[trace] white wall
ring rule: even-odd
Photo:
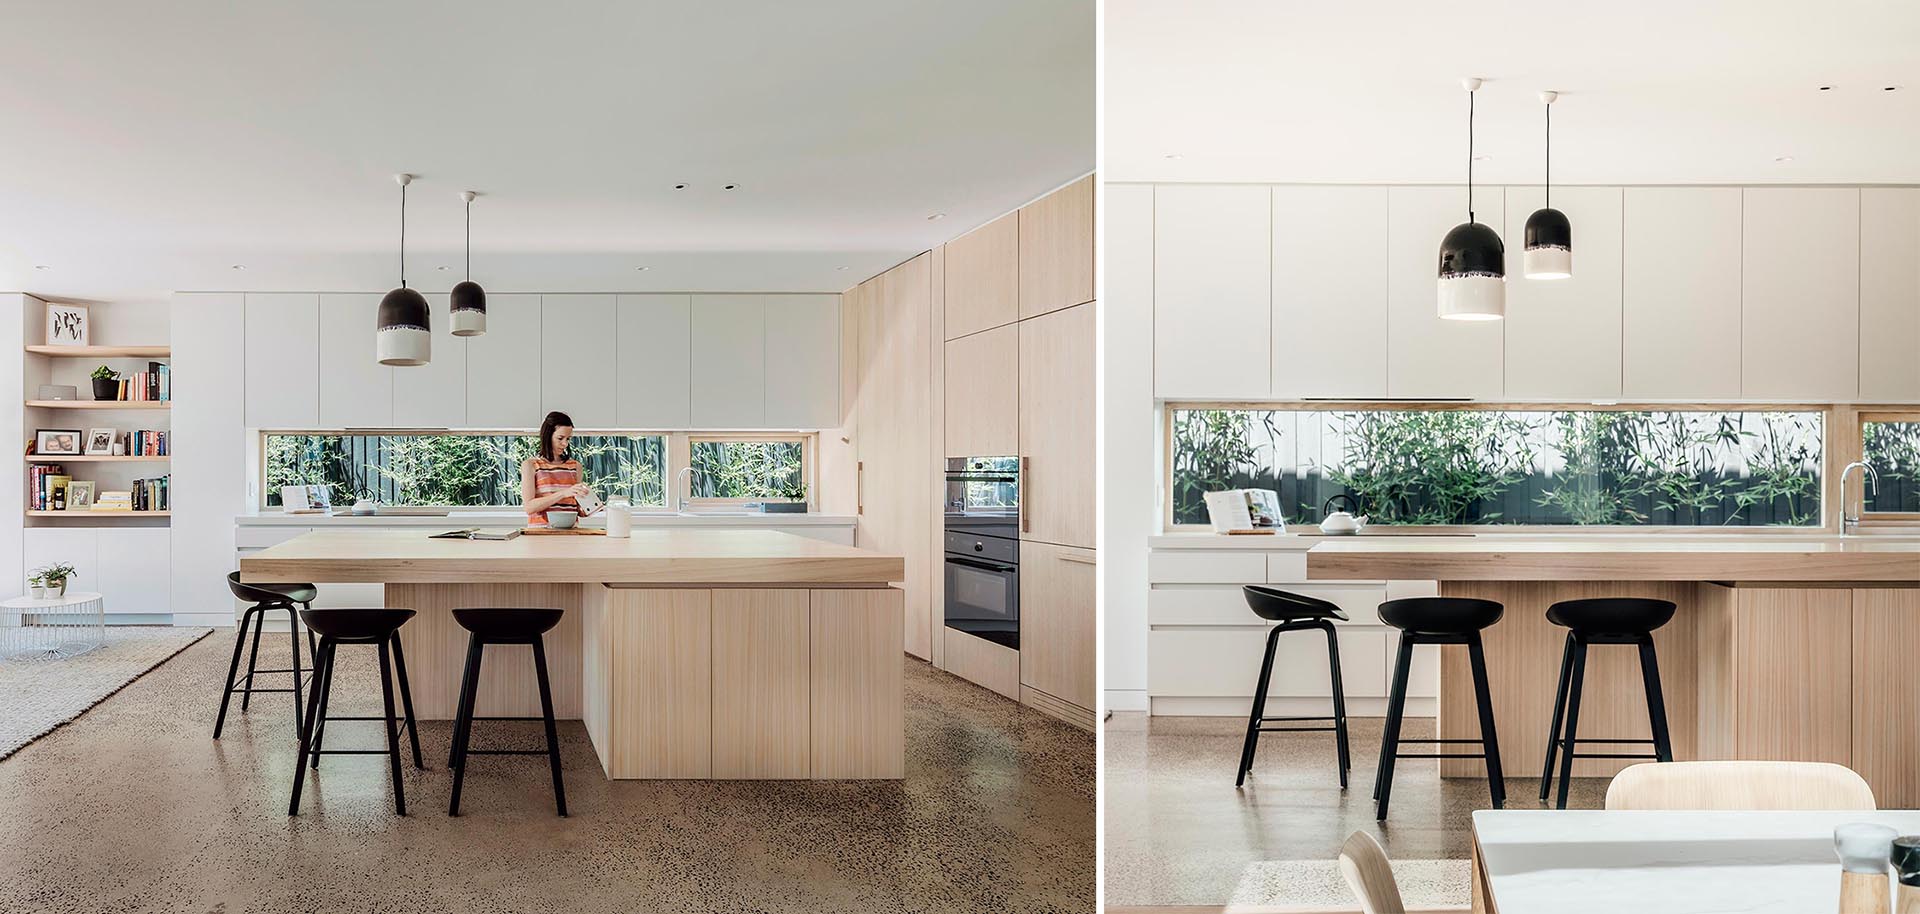
[[[1102,521],[1100,548],[1109,559],[1101,563],[1105,707],[1110,710],[1147,710],[1147,538],[1157,530],[1157,484],[1154,410],[1151,367],[1154,357],[1153,270],[1154,188],[1147,186],[1108,186],[1104,196],[1104,278],[1101,349],[1103,414]]]

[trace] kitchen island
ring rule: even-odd
[[[400,630],[416,712],[424,719],[452,719],[468,636],[453,619],[452,609],[474,607],[553,607],[566,613],[545,639],[556,716],[582,719],[608,778],[903,778],[903,626],[903,558],[764,529],[635,530],[631,538],[584,535],[522,536],[505,542],[431,539],[427,530],[330,530],[307,533],[240,559],[244,582],[383,583],[386,606],[412,608],[419,614]],[[475,710],[479,716],[531,716],[540,713],[530,648],[495,645],[485,655]]]
[[[1442,595],[1477,597],[1504,603],[1506,615],[1483,635],[1504,768],[1512,776],[1533,776],[1544,758],[1565,631],[1545,620],[1545,609],[1555,601],[1602,596],[1652,597],[1679,605],[1674,620],[1654,634],[1675,759],[1769,759],[1827,761],[1847,765],[1869,780],[1882,807],[1920,806],[1920,676],[1913,675],[1920,650],[1920,538],[1752,535],[1719,537],[1490,535],[1467,538],[1382,537],[1328,540],[1306,551],[1307,578],[1314,580],[1369,578],[1435,580]],[[1631,650],[1597,646],[1589,656],[1580,724],[1582,738],[1646,739],[1650,733],[1637,657]],[[1438,720],[1441,738],[1476,739],[1479,731],[1465,650],[1451,646],[1442,650]],[[1575,763],[1575,776],[1609,776],[1630,762],[1584,758]],[[1481,762],[1443,761],[1442,776],[1483,777]]]

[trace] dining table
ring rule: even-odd
[[[1838,910],[1841,870],[1832,841],[1836,826],[1864,821],[1889,826],[1904,835],[1920,834],[1920,810],[1816,811],[1481,810],[1473,813],[1473,911],[1497,914],[1704,914],[1829,914]]]

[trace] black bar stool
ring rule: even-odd
[[[549,761],[557,811],[561,817],[568,816],[547,665],[541,636],[561,621],[562,609],[512,608],[463,608],[452,610],[456,622],[471,633],[462,682],[449,763],[455,773],[448,814],[458,816],[466,762],[468,755],[546,755]],[[542,709],[542,717],[478,717],[474,713],[484,646],[515,644],[531,645]],[[469,748],[473,721],[544,721],[546,744],[545,750],[476,750]]]
[[[308,766],[316,767],[322,754],[367,755],[388,754],[397,815],[406,815],[398,734],[403,727],[410,736],[415,767],[424,768],[398,629],[416,614],[409,608],[303,609],[300,616],[310,629],[319,633],[319,657],[307,712],[307,727],[301,732],[300,751],[288,814],[297,816],[302,787]],[[380,716],[331,716],[327,713],[338,645],[343,644],[370,644],[378,647],[384,714]],[[322,749],[325,722],[329,720],[383,721],[387,744],[385,749]],[[394,714],[393,685],[396,673],[405,716],[401,719]]]
[[[1576,758],[1649,759],[1665,763],[1673,760],[1662,690],[1660,685],[1652,632],[1667,624],[1677,611],[1674,602],[1645,598],[1597,598],[1556,602],[1545,613],[1551,623],[1568,628],[1540,789],[1540,800],[1547,801],[1558,751],[1560,764],[1557,808],[1566,809],[1573,762]],[[1653,739],[1614,739],[1576,738],[1588,645],[1637,645]],[[1653,754],[1611,753],[1578,753],[1578,743],[1652,744]]]
[[[1401,630],[1374,795],[1378,821],[1387,818],[1395,760],[1399,758],[1481,758],[1486,764],[1493,809],[1504,807],[1504,785],[1480,631],[1498,622],[1505,612],[1500,602],[1466,597],[1417,597],[1386,601],[1378,607],[1381,621]],[[1399,749],[1413,647],[1422,644],[1463,644],[1468,647],[1481,733],[1481,739],[1440,739],[1407,741],[1440,744],[1480,744],[1481,753],[1401,753]]]
[[[1249,585],[1242,588],[1248,605],[1260,618],[1280,623],[1271,629],[1267,638],[1264,657],[1250,712],[1236,779],[1236,788],[1242,786],[1253,764],[1259,732],[1335,732],[1340,785],[1343,790],[1348,786],[1350,759],[1344,697],[1336,632],[1331,620],[1347,621],[1348,617],[1335,604],[1319,599],[1262,586]],[[1266,700],[1280,635],[1289,631],[1324,631],[1328,649],[1334,713],[1332,717],[1316,716],[1269,717],[1265,715]],[[1332,720],[1332,726],[1296,727],[1269,727],[1265,724]]]
[[[214,739],[220,739],[232,694],[237,691],[242,694],[242,713],[246,713],[252,693],[293,693],[297,734],[303,727],[302,672],[299,651],[299,626],[294,605],[310,608],[311,601],[317,597],[317,589],[311,584],[249,584],[240,582],[240,572],[227,574],[227,582],[232,593],[238,598],[254,604],[243,612],[213,734]],[[292,657],[290,669],[257,670],[257,655],[266,612],[283,609],[288,613]],[[253,683],[256,674],[292,673],[291,688],[256,688]],[[246,674],[238,677],[238,664],[251,624],[253,635]],[[317,652],[313,632],[308,630],[309,654],[317,666]],[[236,688],[236,680],[243,684]]]

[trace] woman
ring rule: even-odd
[[[578,497],[590,494],[590,490],[582,481],[580,464],[568,456],[568,446],[574,430],[571,418],[563,412],[554,411],[547,414],[541,425],[538,455],[521,463],[521,492],[523,507],[528,516],[527,527],[536,529],[548,527],[547,511],[557,509],[579,510]]]

